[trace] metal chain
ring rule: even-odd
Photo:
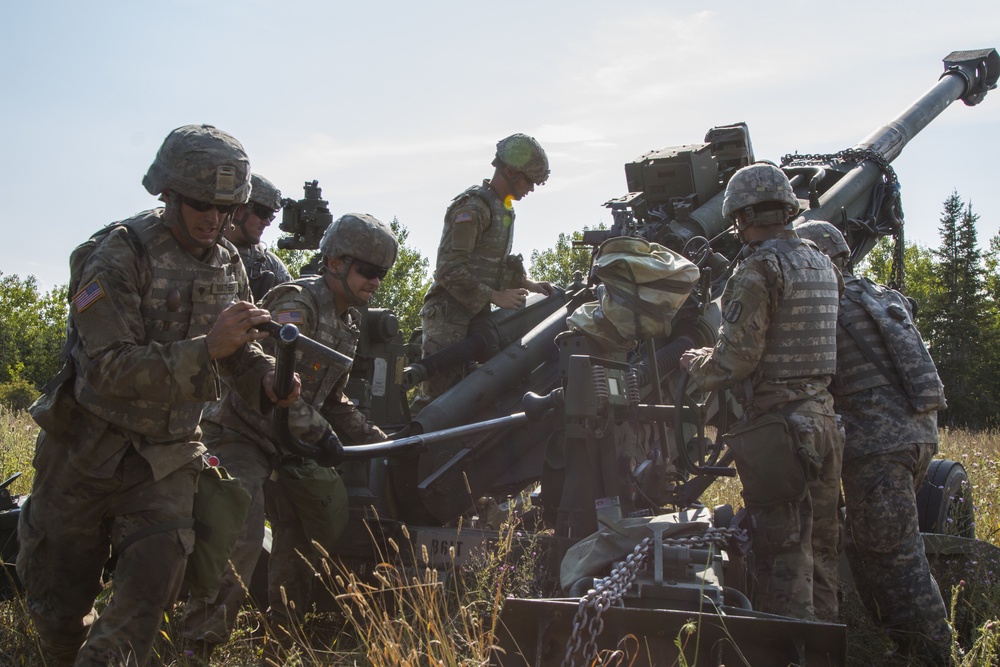
[[[647,558],[650,548],[655,542],[655,537],[645,537],[624,560],[616,564],[609,576],[595,582],[594,588],[581,598],[572,623],[572,631],[561,667],[574,667],[573,656],[582,650],[583,665],[592,665],[597,657],[597,638],[603,630],[604,624],[601,614],[614,604],[620,603],[634,582],[639,568]],[[744,543],[747,539],[746,531],[738,528],[709,528],[705,533],[698,535],[664,538],[661,544],[668,546],[704,547],[711,544],[722,549],[732,538]],[[589,610],[593,610],[593,616],[588,620]],[[584,632],[588,639],[583,643]]]
[[[902,290],[904,285],[904,270],[905,240],[903,234],[903,215],[898,177],[887,159],[879,152],[870,148],[861,149],[849,148],[833,154],[786,154],[781,159],[782,168],[791,164],[801,165],[820,164],[836,161],[859,163],[868,160],[872,161],[880,170],[889,193],[890,200],[882,205],[891,218],[894,228],[891,233],[895,238],[895,242],[889,282],[891,287]],[[877,216],[879,211],[871,211],[872,216]]]

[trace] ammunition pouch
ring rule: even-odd
[[[503,260],[500,269],[500,274],[498,278],[499,290],[520,288],[526,275],[522,254],[516,255],[508,255]]]
[[[742,494],[749,508],[767,508],[800,501],[805,495],[808,481],[818,478],[822,461],[809,440],[802,441],[795,429],[781,413],[769,412],[756,418],[739,422],[732,430],[723,436],[723,440],[733,453],[743,489]]]
[[[346,527],[348,519],[348,501],[346,487],[337,472],[332,468],[321,466],[311,459],[296,458],[287,461],[278,468],[278,481],[295,507],[297,516],[307,537],[328,551],[332,551],[334,543]]]
[[[195,597],[209,597],[214,593],[236,543],[242,531],[251,503],[251,495],[239,480],[232,477],[222,467],[208,467],[199,475],[197,492],[194,497],[193,510],[195,537],[194,549],[188,559],[184,582],[190,587],[190,594]]]

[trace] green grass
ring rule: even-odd
[[[272,654],[272,665],[357,665],[361,666],[434,665],[469,667],[487,664],[501,606],[508,595],[531,596],[538,593],[534,542],[514,515],[501,525],[500,538],[487,550],[477,554],[471,566],[444,574],[419,565],[426,560],[411,544],[392,542],[371,575],[361,576],[329,560],[318,574],[334,603],[328,611],[307,615],[304,627],[296,629],[300,641],[294,650]],[[982,557],[939,573],[943,593],[952,606],[952,620],[962,635],[953,652],[953,667],[976,667],[1000,663],[1000,566]],[[1000,545],[1000,432],[942,431],[940,457],[960,461],[966,466],[972,484],[978,537]],[[37,428],[26,413],[0,408],[0,476],[4,479],[18,471],[25,473],[10,486],[15,495],[29,492],[32,474],[31,462]],[[841,619],[849,626],[849,665],[900,667],[908,663],[903,657],[888,655],[891,646],[880,630],[870,622],[852,590],[845,590]],[[0,664],[41,667],[43,663],[21,599],[0,603]],[[257,609],[243,611],[232,641],[213,655],[212,666],[231,667],[259,664],[267,631],[266,619]],[[180,608],[166,619],[156,650],[159,662],[168,665],[187,665],[174,641]],[[740,506],[739,480],[723,479],[702,498],[708,507],[725,503]]]

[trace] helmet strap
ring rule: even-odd
[[[351,289],[348,283],[348,276],[350,272],[350,268],[353,261],[352,258],[344,256],[339,258],[342,262],[342,269],[338,272],[326,271],[332,279],[340,281],[343,293],[351,306],[360,306],[367,305],[367,301],[359,298]],[[325,268],[329,269],[329,263],[324,262]]]

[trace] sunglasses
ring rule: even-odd
[[[276,212],[266,206],[259,204],[253,204],[252,209],[253,214],[263,222],[272,222],[276,216]]]
[[[221,215],[228,215],[232,213],[237,204],[213,204],[181,195],[181,198],[183,203],[198,212],[204,213],[214,207]]]
[[[353,258],[347,257],[351,264],[360,275],[369,280],[379,279],[383,281],[390,269],[378,266],[374,264]]]

